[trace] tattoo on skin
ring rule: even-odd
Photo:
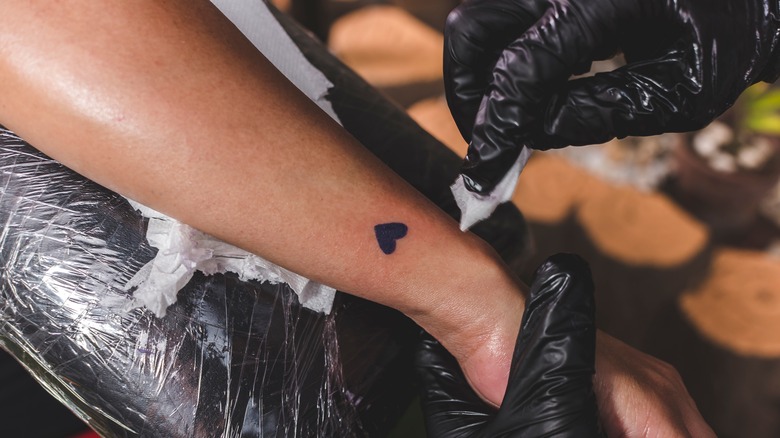
[[[384,254],[389,255],[395,252],[398,240],[406,236],[408,231],[407,225],[399,222],[393,222],[389,223],[377,224],[374,228],[377,241],[380,248]]]

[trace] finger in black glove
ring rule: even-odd
[[[507,391],[501,407],[498,411],[481,400],[469,386],[455,359],[437,342],[429,338],[423,342],[416,359],[423,386],[422,404],[429,437],[455,438],[466,437],[568,437],[577,438],[600,437],[596,403],[592,385],[595,355],[595,339],[593,285],[588,265],[578,256],[559,254],[548,259],[537,271],[523,319],[513,358]]]
[[[778,52],[780,11],[776,0],[466,0],[450,14],[445,31],[445,87],[448,103],[462,135],[471,144],[462,172],[468,190],[484,195],[490,193],[518,157],[522,145],[537,149],[602,143],[616,137],[690,131],[701,128],[729,108],[744,89],[757,81],[775,81],[780,71],[780,56]],[[615,71],[569,81],[571,75],[588,71],[593,60],[608,58],[622,51],[629,64]]]

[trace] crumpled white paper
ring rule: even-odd
[[[469,191],[465,186],[463,178],[459,175],[454,183],[450,187],[456,202],[461,212],[460,229],[466,231],[475,224],[489,217],[499,205],[510,200],[515,190],[520,173],[527,163],[531,155],[531,149],[527,147],[522,147],[519,157],[511,168],[490,194],[482,195]]]
[[[147,239],[152,247],[159,249],[156,257],[144,266],[125,286],[125,290],[135,289],[131,308],[146,307],[161,318],[165,316],[167,308],[176,302],[178,291],[187,284],[197,270],[208,275],[229,272],[237,273],[241,280],[251,280],[266,281],[273,284],[286,283],[298,294],[299,301],[303,306],[315,311],[330,313],[336,289],[312,281],[304,277],[276,265],[262,258],[217,239],[143,205],[130,201],[131,205],[148,218]]]

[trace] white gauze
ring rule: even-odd
[[[140,269],[125,286],[126,290],[135,289],[133,307],[147,307],[159,317],[165,316],[167,307],[175,303],[178,291],[187,284],[197,270],[208,275],[229,272],[237,273],[241,280],[256,280],[269,282],[273,284],[286,283],[298,294],[299,301],[303,306],[313,310],[326,313],[330,312],[335,294],[335,289],[315,282],[276,265],[262,258],[217,239],[143,205],[130,201],[131,205],[148,218],[147,239],[150,245],[158,249],[157,256]]]
[[[466,188],[462,177],[458,176],[456,180],[450,187],[461,213],[460,228],[464,232],[477,223],[489,217],[499,205],[511,199],[521,172],[531,155],[531,149],[527,147],[522,147],[519,157],[503,178],[488,195],[481,195],[470,191]]]
[[[228,244],[151,209],[131,201],[133,205],[149,219],[147,238],[150,244],[159,250],[156,257],[141,269],[125,286],[126,290],[135,289],[133,307],[146,306],[159,317],[163,317],[168,306],[176,302],[177,293],[191,278],[196,270],[208,275],[227,272],[237,273],[242,280],[256,280],[274,283],[287,283],[298,295],[300,304],[310,309],[326,313],[330,312],[335,294],[335,289],[315,282],[271,263],[259,257]],[[213,4],[243,33],[268,60],[308,97],[337,122],[341,123],[327,98],[328,91],[334,86],[326,77],[307,60],[273,15],[263,0],[212,0]]]

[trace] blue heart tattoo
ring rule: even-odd
[[[396,249],[398,239],[405,237],[408,231],[408,226],[402,223],[395,222],[389,223],[379,224],[375,226],[375,233],[378,244],[383,253],[388,255],[393,253]]]

